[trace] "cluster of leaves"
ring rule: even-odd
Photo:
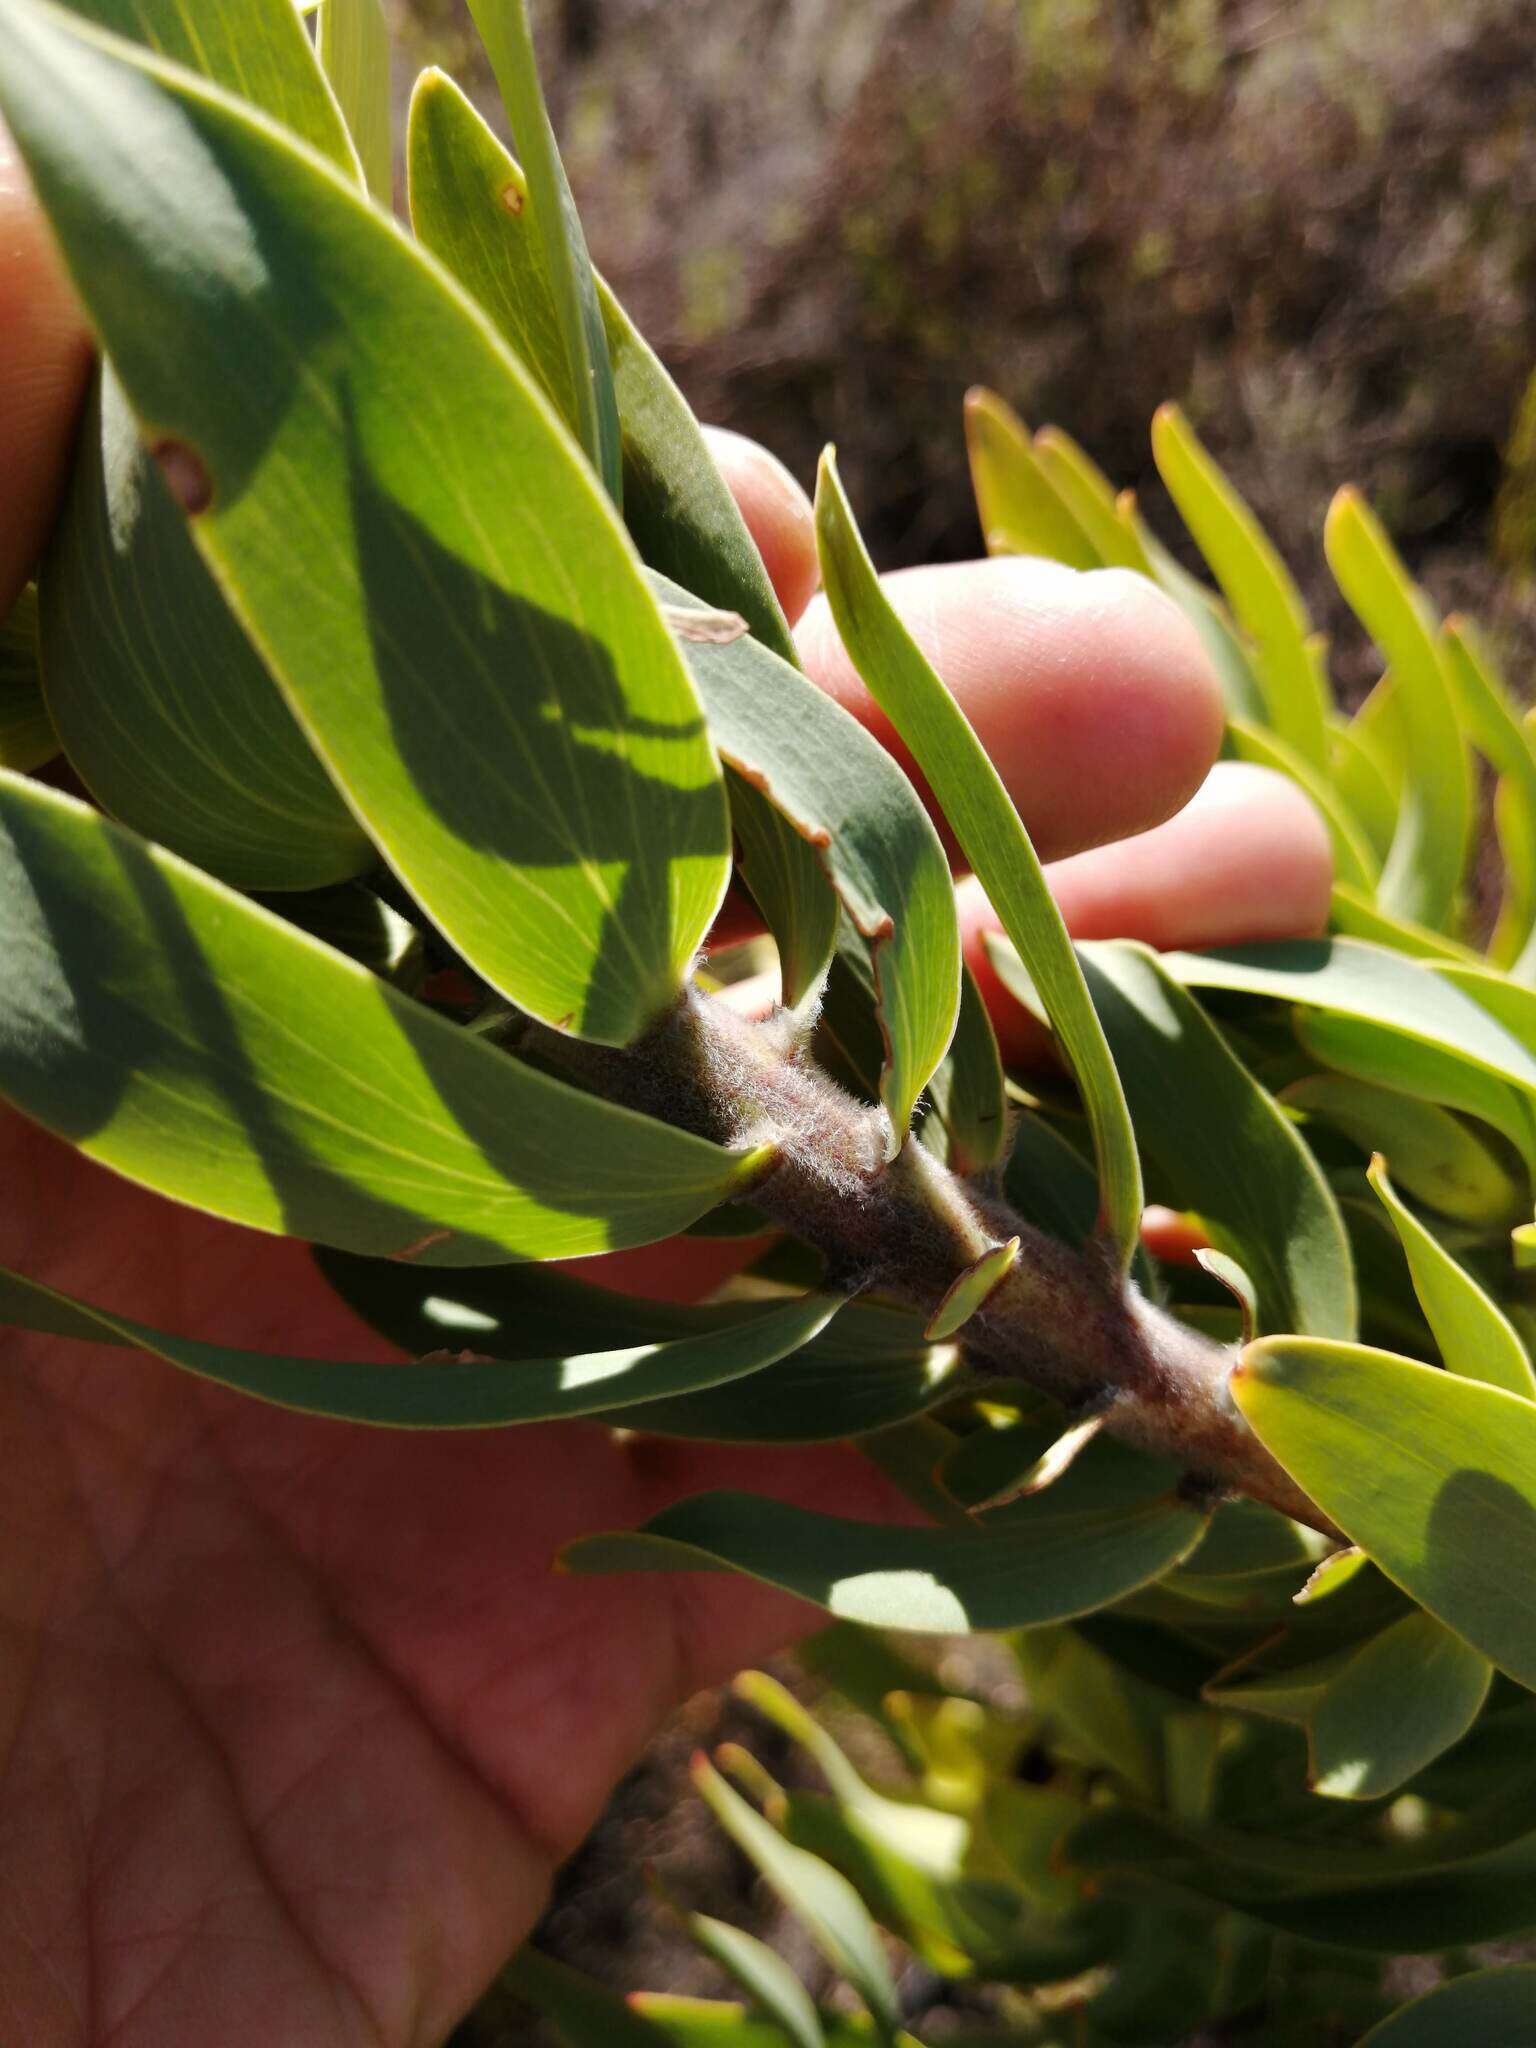
[[[948,867],[933,824],[892,759],[802,676],[765,572],[685,402],[590,264],[539,92],[521,0],[478,0],[522,166],[440,73],[417,83],[407,140],[414,240],[387,213],[387,41],[375,0],[325,0],[313,41],[289,0],[234,0],[194,22],[180,0],[14,0],[0,57],[2,105],[105,350],[60,529],[0,668],[0,1094],[92,1157],[178,1202],[313,1242],[336,1289],[415,1359],[386,1367],[254,1354],[152,1329],[7,1273],[0,1313],[20,1327],[137,1348],[258,1397],[367,1424],[466,1428],[579,1416],[709,1441],[856,1441],[930,1512],[934,1527],[884,1528],[715,1491],[568,1552],[571,1570],[739,1570],[860,1623],[1018,1635],[1050,1764],[1037,1788],[1015,1781],[995,1730],[962,1789],[895,1801],[861,1788],[803,1721],[838,1798],[801,1825],[769,1789],[767,1820],[702,1770],[719,1816],[811,1919],[888,2041],[899,2021],[864,1903],[936,1963],[1034,1985],[1106,1970],[1087,2038],[1140,2040],[1250,2003],[1285,1957],[1464,1945],[1536,1923],[1530,1578],[1536,1570],[1536,1383],[1527,1274],[1536,1240],[1536,752],[1478,635],[1433,618],[1359,496],[1342,493],[1325,536],[1335,577],[1388,670],[1347,724],[1330,705],[1324,650],[1274,549],[1175,411],[1158,417],[1155,456],[1222,595],[1190,579],[1064,434],[1034,435],[985,394],[968,419],[988,545],[1149,576],[1190,614],[1225,682],[1231,751],[1293,775],[1327,818],[1340,870],[1329,939],[1199,956],[1069,942],[1024,829],[967,722],[884,599],[829,453],[816,494],[823,581],[849,653],[917,762],[1005,928],[998,969],[1052,1029],[1071,1081],[1028,1089],[1007,1075],[959,953]],[[699,1222],[785,1170],[768,1108],[717,1143],[581,1084],[554,1055],[572,1042],[664,1054],[735,850],[780,959],[796,1072],[835,1068],[880,1136],[868,1180],[938,1188],[974,1241],[937,1301],[849,1300],[804,1246],[777,1253],[766,1299],[689,1310],[620,1303],[538,1263],[653,1240]],[[1347,1549],[1254,1503],[1214,1504],[1184,1473],[968,1355],[973,1317],[1013,1285],[1039,1232],[1075,1246],[1127,1314],[1230,1340],[1239,1415]],[[1506,888],[1492,940],[1474,949],[1464,906],[1478,757],[1494,770]],[[718,1929],[708,1935],[792,2041],[826,2031],[760,1954]],[[1195,1216],[1211,1243],[1204,1268],[1158,1267],[1137,1247],[1147,1197]],[[101,809],[31,777],[57,745]]]

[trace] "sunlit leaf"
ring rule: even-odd
[[[109,813],[236,887],[275,890],[310,889],[357,874],[378,856],[343,802],[189,537],[185,517],[148,453],[110,365],[100,370],[81,424],[71,481],[42,572],[41,617],[50,706],[73,767]]]
[[[1044,472],[1025,425],[997,394],[978,388],[968,393],[965,406],[966,435],[978,512],[989,554],[1039,555],[1084,571],[1101,565],[1100,553]]]
[[[1530,1187],[1512,1157],[1487,1133],[1441,1106],[1355,1078],[1320,1073],[1288,1085],[1279,1098],[1283,1105],[1340,1131],[1366,1154],[1381,1150],[1394,1177],[1416,1200],[1449,1217],[1477,1226],[1510,1226],[1530,1209]]]
[[[991,1295],[1018,1263],[1020,1254],[1020,1239],[1015,1235],[1003,1243],[989,1247],[956,1277],[929,1319],[925,1334],[931,1341],[941,1341],[955,1335],[984,1305]]]
[[[616,504],[623,493],[619,416],[602,317],[585,237],[550,125],[537,72],[525,0],[470,0],[470,11],[481,34],[511,125],[516,149],[526,173],[534,228],[540,240],[573,401],[577,437]]]
[[[178,451],[178,465],[197,480],[194,536],[245,619],[327,766],[398,872],[469,962],[521,1007],[599,1040],[626,1041],[672,1002],[723,893],[730,856],[723,787],[684,665],[611,506],[522,372],[464,300],[375,208],[258,119],[176,72],[62,26],[62,17],[24,3],[0,54],[0,91],[41,198],[134,406]],[[294,603],[324,563],[323,602]]]
[[[1495,821],[1504,861],[1504,882],[1498,921],[1488,947],[1490,960],[1528,982],[1536,976],[1536,947],[1531,944],[1536,915],[1536,748],[1487,643],[1470,620],[1454,617],[1446,622],[1442,643],[1446,668],[1456,704],[1470,737],[1500,776],[1495,805]]]
[[[822,460],[816,501],[818,541],[828,599],[841,637],[866,684],[911,750],[1043,999],[1054,1030],[1083,1094],[1095,1141],[1104,1227],[1123,1263],[1128,1263],[1138,1240],[1142,1195],[1138,1160],[1123,1092],[1069,939],[1031,843],[1006,790],[957,703],[922,654],[885,597],[852,518],[829,450]]]
[[[1390,1795],[1468,1732],[1487,1698],[1493,1666],[1459,1637],[1425,1613],[1404,1616],[1352,1656],[1324,1688],[1309,1717],[1314,1789],[1326,1797],[1365,1800]]]
[[[758,551],[686,399],[599,276],[595,285],[611,358],[622,432],[625,520],[646,561],[712,606],[742,615],[756,639],[791,663],[797,660],[794,643]],[[573,415],[569,369],[560,339],[542,240],[533,227],[523,172],[451,79],[430,69],[419,78],[411,105],[408,145],[412,218],[417,234],[480,303],[564,416]]]
[[[666,1236],[741,1188],[764,1160],[730,1153],[546,1078],[442,1020],[344,957],[66,797],[24,779],[0,774],[0,1096],[129,1179],[234,1221],[372,1254],[410,1254],[428,1265],[575,1256]]]
[[[1139,522],[1122,517],[1113,487],[1084,451],[1060,426],[1045,426],[1034,435],[1034,450],[1049,481],[1091,538],[1100,562],[1107,567],[1126,567],[1150,575],[1150,565],[1140,535]]]
[[[1529,1400],[1536,1400],[1536,1371],[1520,1337],[1494,1300],[1399,1198],[1388,1177],[1387,1164],[1378,1153],[1368,1178],[1392,1221],[1404,1251],[1416,1293],[1447,1369],[1466,1378],[1487,1382]]]
[[[1414,1599],[1520,1683],[1536,1684],[1536,1626],[1528,1595],[1536,1577],[1536,1405],[1496,1387],[1376,1350],[1321,1340],[1268,1337],[1246,1351],[1232,1378],[1233,1397],[1265,1445],[1316,1503]]]
[[[636,1533],[583,1537],[564,1553],[568,1568],[582,1572],[736,1570],[818,1603],[840,1617],[880,1627],[949,1633],[1029,1625],[1090,1611],[1157,1577],[1193,1549],[1204,1527],[1201,1511],[1167,1494],[1125,1511],[1069,1511],[1053,1507],[1060,1489],[1054,1488],[1003,1511],[1011,1518],[1004,1533],[888,1527],[847,1521],[736,1492],[703,1493],[664,1511]]]
[[[746,1931],[705,1914],[688,1913],[684,1921],[691,1940],[723,1970],[793,2048],[825,2048],[825,2038],[814,2003],[796,1975],[775,1951]]]
[[[856,1891],[847,1879],[819,1858],[788,1842],[700,1756],[694,1763],[694,1781],[716,1819],[749,1858],[826,1958],[863,1998],[884,2040],[890,2040],[898,2030],[900,2009],[881,1939]]]
[[[51,760],[59,750],[59,741],[43,699],[38,648],[38,605],[34,587],[25,588],[0,626],[0,768],[27,773]]]
[[[390,35],[381,0],[323,0],[318,13],[316,48],[349,128],[370,194],[386,207],[392,205],[394,180],[391,123]]]
[[[286,1408],[357,1422],[404,1428],[485,1428],[598,1414],[619,1404],[634,1404],[718,1386],[760,1371],[813,1339],[838,1310],[838,1298],[820,1294],[785,1306],[736,1312],[735,1321],[704,1334],[592,1353],[501,1360],[472,1349],[448,1351],[416,1363],[375,1364],[270,1355],[188,1340],[91,1306],[0,1267],[0,1323],[65,1338],[134,1347],[197,1375]]]
[[[1326,770],[1328,699],[1309,648],[1310,624],[1297,586],[1253,514],[1208,453],[1177,406],[1165,405],[1155,415],[1152,432],[1153,453],[1162,479],[1217,580],[1236,619],[1254,644],[1256,670],[1264,695],[1268,719],[1277,736],[1317,771]]]
[[[1397,710],[1404,735],[1407,768],[1395,835],[1381,875],[1380,896],[1387,911],[1435,928],[1449,928],[1455,910],[1471,823],[1469,763],[1436,631],[1427,615],[1427,601],[1410,582],[1382,527],[1358,493],[1345,489],[1333,500],[1323,535],[1329,563],[1344,596],[1381,651],[1394,677]]]

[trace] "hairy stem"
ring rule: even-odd
[[[751,1024],[719,1003],[691,992],[677,1009],[640,1044],[616,1052],[528,1026],[518,1050],[606,1096],[725,1145],[773,1143],[776,1162],[750,1193],[753,1204],[824,1255],[834,1283],[872,1288],[930,1316],[955,1280],[990,1246],[1017,1234],[1022,1256],[959,1334],[977,1373],[1020,1377],[1077,1411],[1101,1406],[1113,1433],[1183,1465],[1192,1488],[1244,1494],[1333,1536],[1339,1532],[1264,1449],[1233,1404],[1226,1383],[1235,1355],[1151,1304],[1096,1245],[1076,1252],[955,1176],[924,1147],[909,1141],[889,1164],[884,1111],[856,1102],[798,1054],[778,1023]]]

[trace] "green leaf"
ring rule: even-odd
[[[1260,1328],[1347,1337],[1355,1333],[1356,1299],[1347,1237],[1333,1196],[1308,1148],[1270,1095],[1251,1076],[1198,1006],[1145,947],[1114,943],[1085,946],[1079,956],[1129,1101],[1137,1136],[1161,1199],[1178,1210],[1197,1212],[1216,1246],[1237,1260],[1256,1288]]]
[[[764,1943],[742,1929],[698,1912],[685,1915],[685,1924],[693,1942],[727,1974],[752,2003],[777,2028],[793,2048],[825,2048],[825,2038],[813,2000],[787,1963]]]
[[[1153,418],[1152,447],[1158,470],[1185,523],[1210,566],[1237,621],[1254,645],[1256,671],[1265,700],[1268,722],[1279,739],[1319,773],[1327,772],[1329,700],[1309,645],[1310,623],[1297,585],[1252,512],[1219,468],[1176,406],[1164,404]]]
[[[1032,1625],[1101,1607],[1159,1576],[1191,1551],[1204,1531],[1200,1511],[1168,1494],[1117,1510],[1058,1507],[1066,1482],[1002,1511],[1012,1519],[984,1532],[891,1527],[847,1521],[736,1492],[705,1493],[668,1508],[635,1533],[583,1537],[563,1554],[569,1568],[578,1572],[736,1570],[813,1601],[840,1617],[878,1627],[948,1633]]]
[[[965,425],[972,480],[988,554],[1022,554],[1056,560],[1083,571],[1102,565],[1097,548],[1045,472],[1024,424],[997,394],[978,387],[966,395]]]
[[[392,205],[394,180],[391,117],[390,35],[381,0],[323,0],[318,12],[317,51],[351,133],[369,193],[387,209]]]
[[[37,591],[30,585],[24,589],[0,626],[0,768],[27,773],[45,764],[59,752],[59,742],[43,699],[39,664]]]
[[[1310,1051],[1365,1078],[1478,1114],[1510,1136],[1529,1160],[1536,1150],[1529,1099],[1536,1090],[1536,1055],[1457,984],[1459,970],[1433,971],[1385,948],[1351,939],[1284,941],[1266,946],[1163,955],[1163,968],[1186,987],[1229,990],[1305,1007],[1299,1034]],[[1478,977],[1475,990],[1481,999],[1495,977]]]
[[[525,0],[470,0],[470,11],[486,47],[528,181],[529,207],[539,239],[573,401],[576,436],[616,505],[622,497],[622,468],[619,417],[602,316],[585,238],[550,125],[538,77]]]
[[[1379,1351],[1335,1342],[1271,1337],[1248,1349],[1231,1377],[1234,1399],[1264,1444],[1313,1500],[1409,1595],[1520,1683],[1536,1686],[1536,1625],[1528,1596],[1536,1577],[1536,1406],[1501,1389]]]
[[[1355,1653],[1324,1688],[1309,1717],[1313,1789],[1327,1798],[1370,1800],[1393,1793],[1468,1732],[1486,1700],[1492,1676],[1492,1664],[1428,1614],[1416,1613],[1403,1617]]]
[[[350,1421],[398,1428],[479,1429],[600,1414],[619,1404],[635,1405],[727,1383],[760,1371],[815,1338],[841,1306],[838,1297],[817,1294],[785,1306],[745,1312],[724,1328],[664,1344],[634,1343],[617,1350],[505,1361],[473,1351],[439,1353],[417,1363],[376,1364],[269,1355],[184,1339],[94,1307],[0,1267],[0,1323],[64,1338],[129,1345],[206,1379],[288,1409]]]
[[[739,1307],[705,1307],[635,1300],[538,1265],[427,1272],[390,1262],[322,1251],[317,1261],[330,1284],[356,1313],[400,1348],[414,1354],[466,1345],[503,1357],[533,1357],[577,1348],[599,1350],[637,1342],[664,1342],[723,1330],[739,1315]],[[646,1411],[613,1408],[613,1423],[692,1440],[780,1443],[838,1441],[908,1419],[943,1399],[960,1356],[954,1346],[926,1347],[917,1318],[856,1301],[810,1343],[748,1382],[647,1403]]]
[[[942,1137],[942,1154],[953,1172],[965,1177],[981,1174],[1000,1163],[1006,1147],[1008,1123],[1004,1073],[996,1037],[987,1008],[969,968],[962,966],[959,1013],[948,1053],[933,1074],[929,1086],[930,1114],[921,1128],[925,1143],[935,1144]]]
[[[1388,1176],[1387,1163],[1378,1153],[1369,1171],[1369,1180],[1392,1221],[1407,1259],[1415,1291],[1447,1368],[1462,1377],[1491,1384],[1529,1400],[1536,1400],[1536,1371],[1517,1332],[1493,1299],[1398,1197]]]
[[[952,1040],[960,998],[961,954],[950,869],[937,833],[909,781],[885,749],[804,675],[747,635],[723,643],[685,637],[680,644],[705,709],[711,740],[733,771],[732,814],[743,840],[746,877],[780,942],[787,1000],[794,1004],[819,985],[835,942],[837,903],[870,946],[886,1055],[880,1091],[891,1121],[892,1150],[904,1141],[915,1101]],[[695,597],[653,574],[654,585],[676,618],[699,608]],[[766,828],[763,816],[787,829],[789,864]]]
[[[1372,942],[1423,960],[1457,960],[1476,964],[1480,958],[1472,950],[1439,933],[1384,912],[1365,892],[1349,882],[1336,881],[1331,892],[1330,927],[1339,934]]]
[[[1446,1216],[1479,1228],[1509,1227],[1530,1211],[1530,1183],[1514,1169],[1514,1158],[1467,1121],[1437,1105],[1361,1080],[1319,1073],[1288,1085],[1279,1096],[1282,1106],[1337,1129],[1365,1153],[1383,1152],[1395,1177],[1414,1199]]]
[[[924,1334],[931,1341],[940,1341],[954,1336],[982,1307],[1020,1260],[1020,1238],[1016,1235],[1004,1242],[988,1247],[953,1281],[930,1318]]]
[[[1346,600],[1379,648],[1394,677],[1397,713],[1403,721],[1407,766],[1396,832],[1381,875],[1380,896],[1385,910],[1433,928],[1448,929],[1454,915],[1471,825],[1469,762],[1436,631],[1431,626],[1426,599],[1409,580],[1382,527],[1358,493],[1347,488],[1336,496],[1325,524],[1325,547],[1330,567]]]
[[[46,560],[41,587],[43,648],[53,715],[72,764],[108,811],[239,887],[308,888],[357,872],[373,858],[369,845],[321,767],[188,538],[183,519],[108,367],[99,373],[80,432],[68,491]],[[97,0],[74,10],[196,71],[261,108],[351,175],[357,159],[307,38],[286,0],[191,9],[178,0]]]
[[[28,780],[0,774],[0,1091],[25,1113],[130,1179],[233,1221],[373,1254],[414,1254],[431,1265],[577,1256],[668,1235],[745,1186],[764,1155],[735,1155],[555,1082],[440,1019],[349,960],[75,802]]]
[[[1472,741],[1499,774],[1494,816],[1504,861],[1504,880],[1498,922],[1488,946],[1493,964],[1514,970],[1526,982],[1536,976],[1536,947],[1530,943],[1536,919],[1536,878],[1532,872],[1532,855],[1536,848],[1536,750],[1491,650],[1471,621],[1457,616],[1446,621],[1442,642],[1444,659],[1455,702]]]
[[[468,961],[523,1009],[606,1042],[624,1042],[672,1002],[723,893],[730,858],[723,788],[688,676],[611,506],[520,369],[471,308],[381,213],[257,118],[176,72],[62,26],[63,17],[24,3],[0,54],[0,94],[44,205],[132,402],[200,478],[194,536],[258,642],[330,772],[407,884]]]
[[[959,706],[919,650],[886,599],[854,523],[829,450],[822,458],[816,501],[818,543],[827,595],[840,634],[862,678],[912,752],[1036,986],[1083,1095],[1096,1146],[1103,1226],[1125,1265],[1138,1243],[1142,1195],[1138,1160],[1123,1092],[1068,936],[1032,845],[1006,790]]]
[[[751,2019],[740,2005],[632,1994],[626,1998],[529,1947],[523,1947],[503,1972],[496,1989],[544,2014],[568,2048],[785,2048],[784,2036],[776,2027]],[[507,2014],[505,2038],[514,2039],[522,2021]]]
[[[1034,448],[1045,474],[1063,501],[1069,506],[1092,541],[1102,564],[1123,567],[1151,575],[1151,566],[1140,537],[1139,521],[1123,517],[1112,486],[1080,446],[1059,427],[1045,426],[1034,435]]]
[[[798,662],[794,643],[759,553],[688,403],[599,276],[595,280],[612,366],[623,439],[625,518],[644,559],[711,606],[743,615],[756,639],[789,662]],[[418,81],[411,105],[408,144],[411,213],[416,233],[480,304],[565,417],[572,417],[573,402],[542,242],[533,227],[523,172],[458,88],[443,73],[428,69]]]
[[[292,0],[187,0],[68,0],[69,12],[204,76],[267,114],[344,171],[359,179],[362,173],[350,135]]]
[[[1474,1972],[1441,1985],[1392,2014],[1364,2037],[1358,2048],[1472,2048],[1473,2043],[1492,2048],[1536,2048],[1536,1964],[1527,1963]]]
[[[1202,582],[1195,578],[1149,533],[1142,534],[1154,581],[1173,599],[1198,634],[1222,686],[1223,698],[1229,717],[1241,719],[1252,730],[1264,726],[1267,712],[1249,648],[1243,644],[1221,600]]]
[[[1387,772],[1370,740],[1369,730],[1358,718],[1348,724],[1334,723],[1330,738],[1330,780],[1334,788],[1367,835],[1378,860],[1385,859],[1396,831],[1400,778]],[[1371,692],[1373,697],[1391,684],[1388,676]]]
[[[100,370],[82,421],[68,492],[41,574],[41,625],[51,711],[73,767],[109,814],[241,889],[303,890],[357,875],[378,857],[345,805],[199,555],[160,469],[146,452],[118,380],[108,364]]]
[[[694,1760],[694,1783],[722,1827],[754,1865],[790,1912],[794,1914],[818,1949],[865,2001],[882,2039],[889,2042],[899,2029],[899,2005],[882,1941],[859,1896],[847,1879],[819,1858],[787,1841],[700,1756]]]

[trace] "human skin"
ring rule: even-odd
[[[847,1449],[750,1452],[614,1437],[588,1424],[409,1438],[266,1409],[130,1353],[0,1331],[0,1433],[6,1472],[0,1540],[0,2039],[19,2048],[426,2048],[440,2042],[538,1915],[552,1876],[659,1723],[684,1696],[782,1645],[815,1619],[799,1603],[723,1578],[556,1579],[555,1549],[583,1530],[632,1525],[684,1493],[725,1483],[860,1517],[900,1511],[877,1474]],[[1062,898],[1084,929],[1203,944],[1317,929],[1327,909],[1328,849],[1318,820],[1286,783],[1261,775],[1224,803],[1225,771],[1205,782],[1221,733],[1216,684],[1178,612],[1134,578],[996,561],[903,573],[891,591],[969,710],[1047,857],[1063,857]],[[134,1188],[0,1109],[0,1263],[143,1320],[233,1345],[360,1360],[392,1355],[329,1294],[302,1247],[220,1223]],[[48,241],[0,134],[0,611],[30,573],[55,505],[90,349]],[[814,600],[815,556],[805,497],[763,451],[725,435],[717,451],[818,678],[880,731]],[[720,1278],[719,1249],[674,1244],[600,1263],[609,1284],[695,1295]],[[983,971],[986,904],[962,883],[968,954]],[[1005,1040],[1029,1045],[1023,1014],[989,981]]]

